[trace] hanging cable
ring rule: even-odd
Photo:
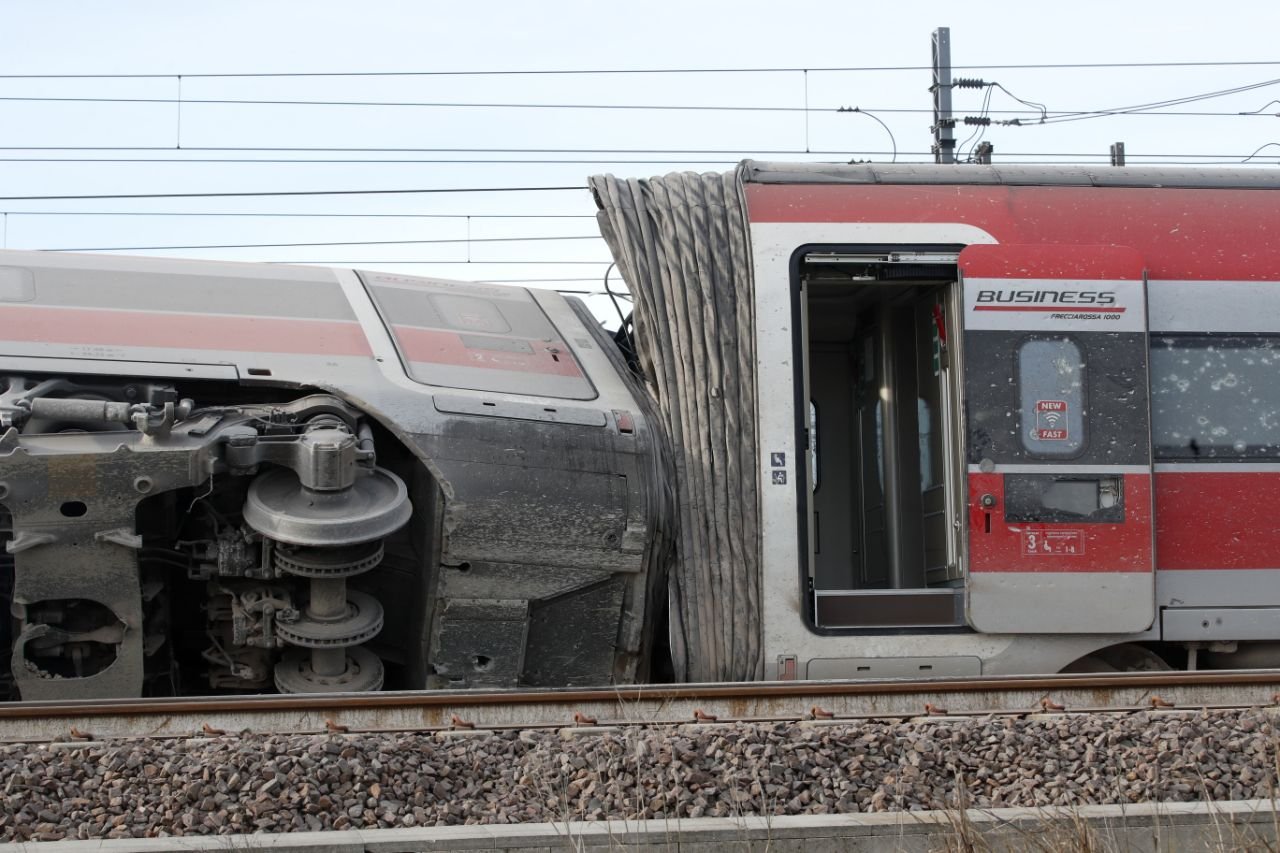
[[[609,296],[619,317],[620,325],[625,324],[626,320],[616,296],[610,287],[609,280],[610,273],[616,268],[616,262],[611,262],[604,273],[603,280],[604,290]]]
[[[1245,112],[1239,112],[1235,115],[1245,116],[1264,115],[1263,111],[1273,105],[1280,105],[1280,100],[1273,99],[1256,110]],[[1265,115],[1276,116],[1280,116],[1280,113],[1271,113]]]
[[[980,113],[977,117],[967,117],[963,119],[964,124],[975,126],[974,132],[956,147],[957,160],[962,155],[964,148],[972,142],[969,155],[963,162],[973,162],[973,153],[990,123],[990,119],[987,114],[993,90],[992,86],[984,84],[985,88],[984,96]]]
[[[1069,116],[1051,117],[1041,124],[1053,124],[1116,115],[1146,112],[1147,110],[1179,105],[1228,96],[1280,84],[1280,78],[1237,87],[1143,104],[1088,112]]]
[[[634,333],[629,327],[634,313],[625,316],[618,301],[619,296],[630,299],[630,294],[615,294],[609,283],[609,276],[616,267],[616,262],[609,264],[603,276],[604,290],[612,302],[620,320],[618,329],[614,336],[614,340],[622,352],[626,361],[630,367],[642,381],[644,377],[639,362],[638,354],[634,342]]]
[[[893,153],[891,162],[896,163],[896,160],[898,151],[895,138],[892,132],[886,123],[871,112],[856,106],[852,107],[843,106],[837,109],[837,113],[857,113],[868,116],[877,122],[884,128],[890,139]]]
[[[1251,154],[1242,160],[1241,163],[1246,163],[1258,156],[1260,152],[1269,147],[1273,146],[1280,147],[1280,142],[1268,142],[1258,148]],[[1273,155],[1265,155],[1269,157]]]

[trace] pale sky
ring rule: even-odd
[[[1031,126],[987,128],[997,162],[1106,163],[1110,143],[1124,140],[1130,163],[1239,162],[1257,150],[1257,168],[1280,168],[1280,52],[1275,45],[1280,6],[1257,0],[1212,7],[1200,2],[1128,3],[750,2],[386,2],[77,2],[0,0],[0,205],[4,247],[33,249],[122,247],[132,253],[242,260],[316,262],[462,279],[559,279],[533,285],[595,290],[608,262],[587,191],[214,198],[18,200],[11,197],[171,193],[580,186],[595,172],[641,177],[687,168],[721,172],[742,158],[889,161],[930,162],[930,32],[949,25],[955,75],[993,81],[1023,100],[1043,103],[1050,114],[1120,108],[1245,87],[1240,93],[1166,108],[1226,115],[1124,115],[1037,124],[1038,114],[996,89],[989,104],[994,119],[1021,118]],[[773,107],[773,111],[245,104],[195,103],[204,100]],[[265,77],[200,77],[229,74],[624,70],[793,69],[707,73]],[[990,68],[1005,65],[1142,62],[1250,62],[1271,64],[1146,68]],[[467,239],[477,242],[162,250],[141,247]],[[979,115],[985,91],[961,89],[954,94],[956,115]],[[178,216],[212,213],[414,214],[410,216]],[[160,104],[12,99],[159,99]],[[871,111],[893,132],[865,115],[835,112],[842,105]],[[594,161],[590,162],[423,162],[443,160]],[[499,242],[493,238],[595,238]],[[822,71],[906,66],[900,71]],[[13,75],[91,75],[77,80]],[[92,213],[155,212],[147,217]]]

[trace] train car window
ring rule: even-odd
[[[1280,336],[1251,336],[1177,335],[1152,337],[1150,362],[1153,441],[1157,457],[1168,459],[1251,459],[1280,457],[1280,395],[1275,378],[1280,367]]]
[[[1021,439],[1025,449],[1036,456],[1049,457],[1069,457],[1077,454],[1084,448],[1084,362],[1080,347],[1070,338],[1033,338],[1023,342],[1018,351],[1017,372],[1020,391]]]

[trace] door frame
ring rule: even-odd
[[[959,528],[948,538],[959,562],[959,578],[966,579],[967,538],[964,534],[966,503],[960,491],[964,488],[964,453],[956,438],[965,434],[964,417],[962,339],[959,315],[962,304],[957,260],[967,244],[885,244],[813,243],[797,246],[790,258],[790,294],[792,313],[792,342],[794,389],[794,433],[796,453],[804,455],[805,464],[794,469],[806,473],[795,482],[797,551],[800,558],[796,567],[806,629],[820,636],[967,633],[973,631],[964,618],[967,580],[953,592],[957,602],[954,615],[942,624],[866,625],[831,627],[817,625],[817,597],[812,585],[813,550],[809,419],[808,299],[804,270],[807,257],[819,253],[837,256],[893,256],[883,263],[932,263],[948,266],[957,273],[947,290],[949,367],[953,374],[951,398],[956,408],[945,421],[953,431],[949,436],[944,428],[944,445],[949,455],[945,469],[947,479],[949,512],[954,512]],[[848,596],[865,596],[867,600],[887,594],[934,599],[951,590],[924,587],[920,589],[848,591]],[[864,286],[892,287],[888,284]]]

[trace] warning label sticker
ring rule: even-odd
[[[1057,400],[1038,400],[1035,404],[1035,426],[1032,431],[1032,438],[1040,440],[1068,440],[1068,435],[1067,423],[1068,407],[1067,401]]]
[[[1022,536],[1022,553],[1026,556],[1038,556],[1063,555],[1068,556],[1083,555],[1085,550],[1083,531],[1078,529],[1069,530],[1024,530]]]

